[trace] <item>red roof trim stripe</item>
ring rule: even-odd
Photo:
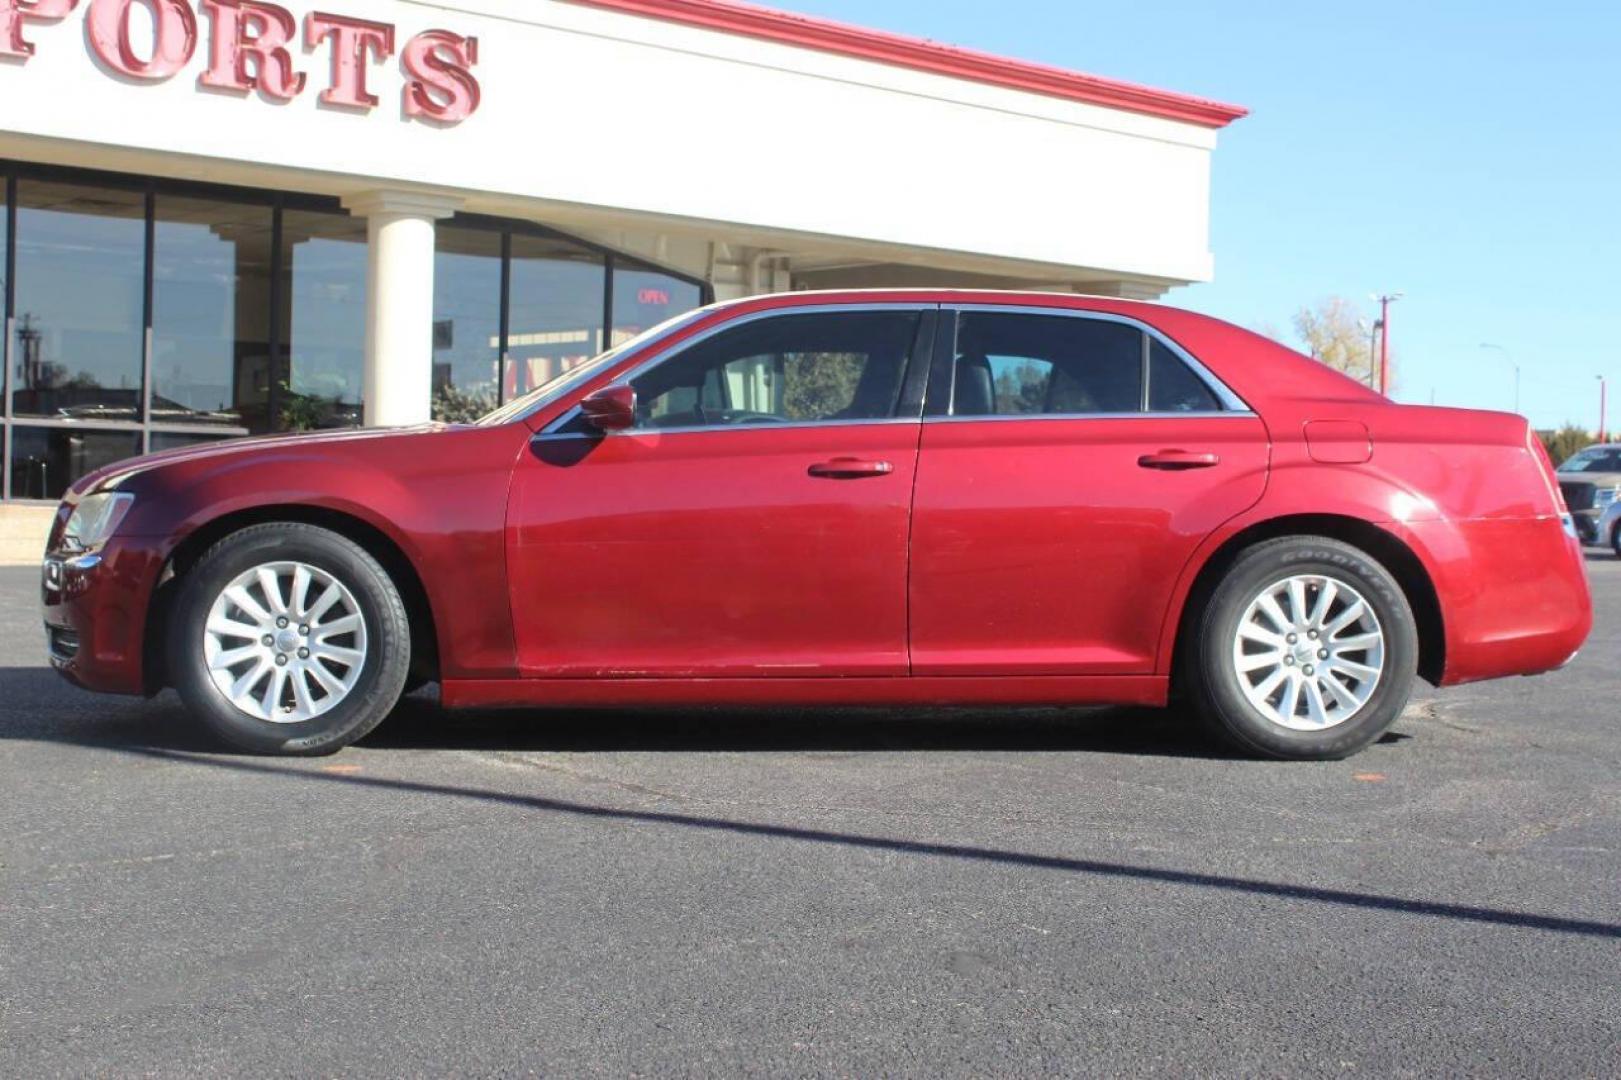
[[[1035,63],[1016,60],[924,40],[726,0],[568,0],[573,3],[875,61],[937,74],[1221,129],[1249,112],[1243,107]]]

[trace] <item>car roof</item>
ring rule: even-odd
[[[1141,322],[1194,357],[1254,409],[1269,401],[1322,402],[1334,401],[1379,407],[1393,404],[1366,385],[1261,334],[1211,316],[1157,302],[1076,293],[939,287],[810,290],[749,296],[720,302],[705,309],[696,326],[756,312],[785,311],[798,307],[899,304],[985,305],[1102,313]]]
[[[720,301],[710,306],[719,309],[770,302],[789,304],[839,302],[862,303],[902,302],[941,303],[1024,303],[1034,306],[1090,306],[1094,303],[1103,306],[1125,305],[1151,309],[1184,310],[1154,301],[1071,292],[952,287],[912,287],[835,288],[759,294]]]

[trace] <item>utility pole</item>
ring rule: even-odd
[[[21,385],[26,389],[46,389],[41,353],[41,333],[34,325],[34,317],[32,313],[23,313],[17,332],[22,354],[19,370]]]
[[[1370,330],[1369,347],[1369,369],[1367,382],[1370,389],[1376,389],[1378,377],[1378,337],[1384,325],[1382,321],[1375,320]]]
[[[1379,302],[1381,310],[1378,326],[1380,334],[1379,391],[1383,396],[1388,394],[1389,315],[1389,306],[1402,298],[1403,293],[1380,294],[1374,298]]]
[[[1484,350],[1494,350],[1502,353],[1504,357],[1512,366],[1514,373],[1514,413],[1519,414],[1520,410],[1520,390],[1521,368],[1510,352],[1503,346],[1491,343],[1481,343],[1480,348]]]
[[[1599,425],[1597,435],[1597,441],[1602,444],[1606,442],[1606,428],[1607,382],[1605,376],[1601,375],[1596,377],[1600,386]]]

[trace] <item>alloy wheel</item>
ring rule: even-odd
[[[1239,621],[1232,647],[1232,660],[1242,692],[1252,706],[1269,721],[1293,731],[1320,731],[1347,722],[1368,704],[1381,680],[1385,661],[1385,636],[1375,611],[1363,595],[1347,582],[1327,576],[1306,574],[1286,577],[1263,588],[1250,603]]]
[[[303,562],[281,561],[258,565],[239,574],[220,592],[210,609],[203,640],[206,667],[215,686],[234,707],[254,718],[275,723],[298,723],[320,716],[343,702],[356,686],[366,665],[368,625],[352,592],[329,572]]]

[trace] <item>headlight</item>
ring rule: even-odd
[[[1605,488],[1596,489],[1594,495],[1594,504],[1596,508],[1605,508],[1615,502],[1620,488],[1612,486]]]
[[[64,526],[63,542],[71,551],[95,551],[110,538],[132,506],[134,495],[127,493],[103,492],[87,496],[78,503]]]

